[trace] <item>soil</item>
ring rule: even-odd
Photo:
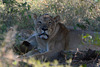
[[[75,51],[77,52],[71,51],[63,51],[62,54],[65,55],[65,56],[67,60],[71,58],[72,58],[71,66],[72,64],[72,66],[76,66],[85,65],[87,67],[98,67],[97,64],[98,63],[100,62],[100,52],[95,50],[87,49],[89,50],[83,51]],[[68,55],[69,55],[69,56],[68,57]],[[100,64],[99,65],[100,67]]]

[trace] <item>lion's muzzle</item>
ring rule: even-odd
[[[49,35],[45,33],[43,33],[39,35],[40,38],[46,40],[49,38]]]

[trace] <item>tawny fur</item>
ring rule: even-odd
[[[60,21],[60,17],[58,16],[54,17],[54,18],[47,14],[37,17],[35,14],[34,16],[35,32],[36,32],[35,35],[31,36],[30,38],[25,41],[27,41],[33,46],[37,46],[37,47],[39,51],[37,51],[33,50],[25,54],[24,56],[28,57],[29,56],[33,57],[37,59],[41,59],[39,60],[44,59],[49,60],[53,59],[53,58],[58,56],[59,52],[63,50],[77,50],[78,47],[80,50],[86,50],[88,48],[95,49],[99,50],[100,47],[92,45],[87,44],[83,45],[82,42],[82,34],[88,34],[86,33],[91,34],[94,36],[94,33],[84,31],[80,30],[72,30],[72,31],[67,29],[64,25],[59,22]],[[46,25],[48,29],[46,32],[48,33],[49,37],[48,37],[45,35],[41,36],[43,37],[46,38],[44,37],[48,38],[46,40],[39,37],[38,34],[42,32],[41,29],[43,26],[44,25]],[[38,22],[38,20],[40,24],[40,21],[43,22],[43,23],[39,25]],[[52,22],[50,27],[49,22]]]

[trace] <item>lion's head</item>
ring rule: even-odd
[[[45,14],[38,17],[36,16],[38,15],[34,14],[34,18],[35,30],[39,37],[40,38],[44,39],[45,40],[46,40],[52,35],[55,30],[56,26],[60,20],[60,16],[53,17],[48,14]]]

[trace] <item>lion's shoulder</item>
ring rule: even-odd
[[[69,31],[65,25],[61,23],[58,23],[60,27],[60,30],[65,32],[66,33],[70,32]]]

